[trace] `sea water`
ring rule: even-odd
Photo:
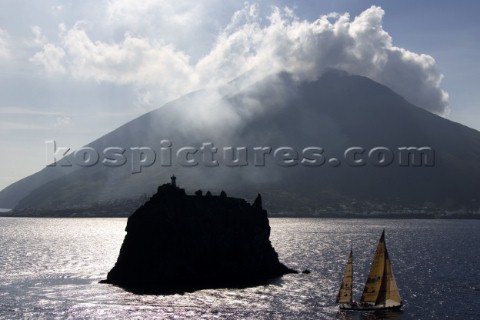
[[[233,319],[476,319],[480,319],[480,220],[401,220],[303,219],[271,218],[271,241],[283,264],[298,270],[310,269],[311,274],[290,274],[265,285],[242,289],[210,289],[190,293],[162,296],[133,294],[115,286],[99,283],[114,265],[125,234],[126,219],[82,219],[0,218],[0,319]],[[401,312],[371,312],[339,311],[335,301],[349,251],[352,246],[354,255],[354,297],[360,298],[377,243],[383,229],[386,229],[386,241],[398,286],[405,305]]]

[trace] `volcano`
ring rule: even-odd
[[[48,167],[11,185],[0,192],[0,207],[13,208],[18,211],[63,209],[66,213],[80,207],[90,208],[152,195],[159,183],[173,174],[181,177],[184,189],[193,191],[200,187],[214,189],[219,186],[230,194],[249,198],[260,191],[264,196],[266,208],[271,211],[313,212],[323,206],[334,204],[339,205],[365,202],[383,204],[383,209],[393,206],[428,206],[447,209],[477,209],[480,205],[480,132],[438,116],[412,104],[388,88],[365,77],[352,75],[336,70],[330,70],[314,81],[298,81],[289,73],[282,73],[254,82],[238,79],[219,89],[198,91],[180,98],[135,119],[87,145],[100,156],[96,165],[80,166],[71,153],[64,159],[73,165],[66,166],[58,158],[56,166]],[[104,161],[113,161],[112,155],[104,152],[108,148],[125,151],[116,155],[117,165],[105,165]],[[252,195],[245,194],[245,190],[252,190]],[[144,152],[147,147],[153,151]]]

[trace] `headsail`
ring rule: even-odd
[[[389,257],[387,249],[385,247],[385,269],[382,284],[381,290],[379,296],[377,300],[377,304],[383,304],[388,307],[402,305],[402,303],[399,292],[393,273],[392,265]]]
[[[344,275],[342,281],[341,285],[336,301],[336,303],[351,303],[352,301],[352,294],[353,272],[353,257],[352,250],[350,250],[350,252],[349,256]]]
[[[385,240],[384,231],[383,231],[377,247],[374,259],[372,263],[365,287],[362,295],[361,302],[365,302],[369,303],[376,304],[380,291],[382,284],[382,280],[384,275],[385,265]]]

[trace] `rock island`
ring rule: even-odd
[[[252,205],[241,199],[229,197],[222,191],[220,195],[212,195],[209,191],[205,194],[200,190],[193,195],[187,195],[184,189],[177,187],[176,177],[172,175],[171,182],[158,187],[158,191],[129,217],[126,229],[126,235],[117,262],[102,282],[117,285],[133,292],[142,293],[171,293],[197,290],[206,288],[255,286],[288,273],[297,273],[279,262],[278,255],[269,241],[270,229],[267,213],[262,207],[260,193]]]

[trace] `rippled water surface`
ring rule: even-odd
[[[132,294],[113,286],[99,283],[115,263],[125,232],[126,219],[44,219],[0,218],[0,318],[5,319],[91,319],[166,319],[359,319],[480,319],[480,221],[462,220],[377,220],[269,219],[272,229],[271,240],[282,261],[290,267],[300,270],[309,269],[311,274],[288,275],[268,285],[244,289],[203,290],[182,295],[157,296]],[[353,245],[354,259],[355,296],[359,298],[377,242],[383,228],[386,228],[386,240],[399,288],[406,305],[401,312],[376,313],[340,312],[334,302],[349,250]]]

